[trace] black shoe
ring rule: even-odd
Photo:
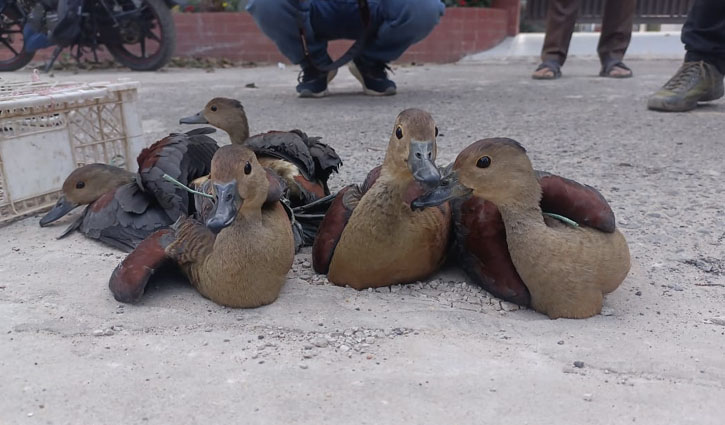
[[[337,69],[328,72],[320,71],[312,66],[304,66],[298,77],[298,84],[296,88],[299,97],[308,98],[317,98],[326,96],[328,93],[327,85],[334,78],[337,72]]]
[[[685,62],[671,79],[657,92],[650,96],[648,100],[648,108],[654,110],[676,112],[682,112],[691,110],[697,107],[697,102],[712,101],[724,96],[723,76],[714,65],[701,61],[696,62]]]
[[[392,95],[396,94],[396,85],[392,80],[388,79],[386,70],[390,70],[389,66],[383,62],[371,61],[361,58],[356,58],[348,66],[351,73],[362,84],[364,93],[368,95],[381,96]]]

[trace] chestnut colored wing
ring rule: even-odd
[[[340,190],[330,205],[320,225],[314,241],[312,251],[313,269],[318,273],[323,274],[327,274],[329,270],[329,266],[333,256],[335,248],[348,221],[363,195],[370,189],[379,177],[382,166],[379,166],[372,169],[368,174],[361,188],[356,185],[351,185]]]
[[[167,228],[156,231],[138,245],[114,270],[109,281],[109,288],[117,301],[127,303],[135,303],[140,299],[144,292],[149,279],[154,272],[166,262],[167,258],[165,251],[166,246],[173,240],[173,230]]]
[[[346,225],[350,218],[362,195],[361,191],[357,185],[350,185],[339,191],[329,208],[322,221],[312,247],[312,252],[313,268],[317,273],[324,274],[328,273],[330,264],[337,244]]]
[[[453,251],[463,269],[475,283],[498,298],[527,307],[530,303],[530,294],[517,272],[509,254],[503,221],[497,207],[492,203],[476,196],[465,200],[452,201],[453,217],[454,245]]]
[[[571,219],[578,223],[609,233],[614,232],[616,226],[614,213],[604,197],[593,187],[581,184],[573,180],[544,172],[537,171],[537,176],[542,189],[541,207],[544,212],[555,213]]]
[[[217,143],[211,138],[206,135],[213,129],[202,128],[193,130],[187,133],[174,133],[158,141],[149,147],[143,150],[137,159],[139,166],[138,172],[141,186],[147,191],[152,194],[160,206],[165,210],[171,221],[177,220],[180,216],[191,215],[194,211],[194,203],[189,193],[170,182],[163,179],[163,175],[167,174],[185,185],[197,178],[208,175],[211,168],[211,160],[218,147]]]

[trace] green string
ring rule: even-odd
[[[203,196],[214,200],[214,196],[201,192],[192,189],[175,179],[167,174],[163,174],[162,178],[193,194]]]
[[[578,223],[568,218],[558,214],[543,212],[544,215],[551,217],[560,221],[572,227],[579,227]]]

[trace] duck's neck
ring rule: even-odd
[[[516,199],[504,202],[500,202],[496,204],[500,212],[504,222],[506,230],[507,238],[519,236],[525,237],[533,232],[546,228],[540,205],[541,193],[541,189],[539,183],[534,181],[535,184],[528,185]]]
[[[248,123],[246,116],[242,115],[235,121],[229,125],[225,126],[224,130],[229,134],[231,142],[234,144],[243,144],[249,137],[250,133]]]

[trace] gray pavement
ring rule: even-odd
[[[574,59],[563,68],[564,78],[543,83],[528,78],[536,64],[533,60],[491,64],[398,67],[395,76],[400,94],[387,99],[360,96],[358,83],[344,70],[332,85],[333,97],[305,101],[292,96],[297,70],[272,67],[205,71],[176,69],[155,73],[98,72],[75,75],[57,72],[53,78],[92,81],[129,77],[141,81],[140,98],[143,122],[150,141],[178,128],[177,119],[201,108],[212,95],[234,96],[244,102],[253,131],[300,128],[331,143],[346,162],[332,187],[362,181],[367,171],[381,161],[396,113],[407,107],[420,107],[432,112],[440,128],[439,159],[445,164],[474,139],[504,135],[522,142],[536,166],[597,187],[612,204],[632,252],[633,270],[619,289],[606,297],[604,314],[585,320],[556,320],[501,302],[466,284],[464,275],[450,267],[423,283],[363,292],[332,286],[311,271],[308,251],[299,254],[278,302],[252,311],[222,308],[204,299],[176,276],[157,280],[139,305],[119,305],[106,288],[110,273],[123,254],[77,235],[61,240],[54,239],[70,220],[41,230],[35,216],[0,229],[0,424],[254,424],[380,424],[384,423],[497,424],[722,424],[725,413],[725,135],[725,102],[721,100],[689,113],[669,114],[646,111],[646,97],[669,78],[679,65],[673,60],[628,61],[636,76],[628,80],[602,79],[597,61]]]

